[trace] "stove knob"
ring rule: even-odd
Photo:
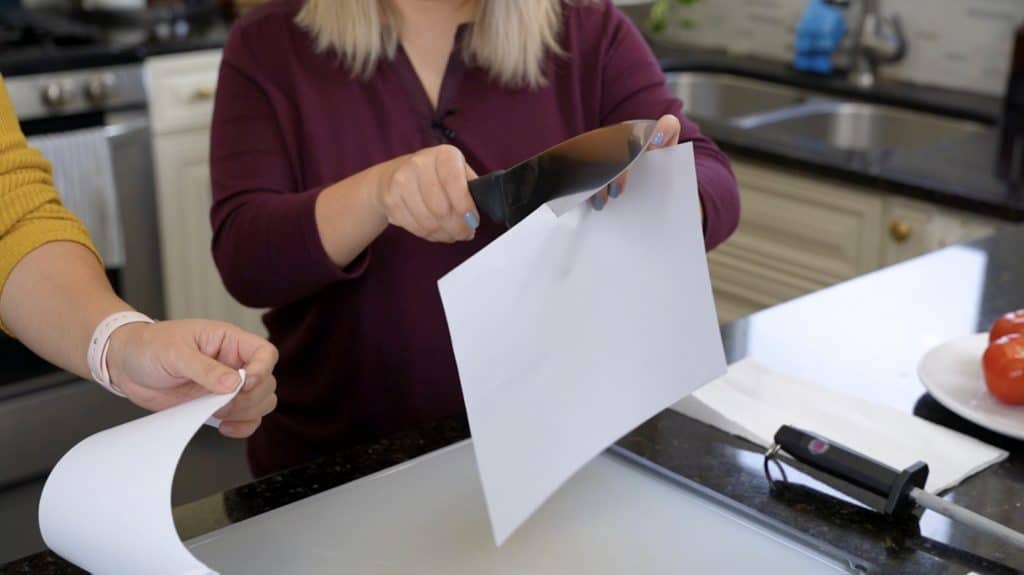
[[[86,82],[85,89],[86,96],[91,103],[95,105],[99,105],[104,103],[111,97],[113,88],[116,80],[113,74],[108,73],[101,75],[92,77]]]
[[[52,108],[60,108],[67,104],[69,100],[68,88],[60,82],[55,81],[46,84],[43,88],[41,94],[42,100],[47,107]]]

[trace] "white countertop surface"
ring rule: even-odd
[[[194,554],[222,574],[334,574],[338,573],[499,574],[740,573],[768,572],[793,574],[842,573],[842,567],[794,544],[750,526],[724,509],[716,508],[682,486],[615,456],[601,455],[582,470],[499,549],[493,542],[470,442],[463,442],[391,469],[320,494],[187,542]]]

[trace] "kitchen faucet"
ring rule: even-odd
[[[897,62],[904,57],[907,49],[906,39],[899,13],[886,18],[881,15],[880,0],[859,0],[860,8],[857,20],[852,30],[850,77],[854,84],[863,89],[871,89],[877,81],[877,69],[880,64]],[[831,4],[848,9],[853,4],[853,0],[826,0]]]

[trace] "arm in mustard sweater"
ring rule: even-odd
[[[84,225],[62,205],[52,183],[50,165],[41,154],[27,146],[6,92],[0,83],[0,328],[15,334],[40,355],[70,371],[88,378],[86,351],[89,336],[98,322],[111,313],[130,309],[110,288]],[[65,316],[62,305],[53,305],[54,299],[74,301],[82,307]]]
[[[87,359],[88,342],[99,323],[114,312],[131,310],[111,289],[97,254],[82,223],[62,206],[52,183],[49,163],[36,151],[28,147],[0,77],[0,326],[48,361],[86,378],[90,377]],[[238,382],[237,367],[247,369],[246,388],[217,416],[224,420],[220,430],[226,436],[245,437],[254,432],[264,415],[276,405],[276,382],[272,374],[278,352],[268,341],[228,324],[201,319],[125,325],[114,332],[109,341],[108,366],[112,382],[136,404],[154,410],[166,408],[210,391],[223,393],[234,389]]]

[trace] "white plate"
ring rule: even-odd
[[[919,377],[932,396],[943,405],[960,416],[990,430],[1019,439],[1024,439],[1024,406],[1011,406],[1000,402],[991,395],[985,385],[982,364],[982,356],[988,344],[988,333],[979,333],[949,341],[929,351],[922,359],[918,367]]]

